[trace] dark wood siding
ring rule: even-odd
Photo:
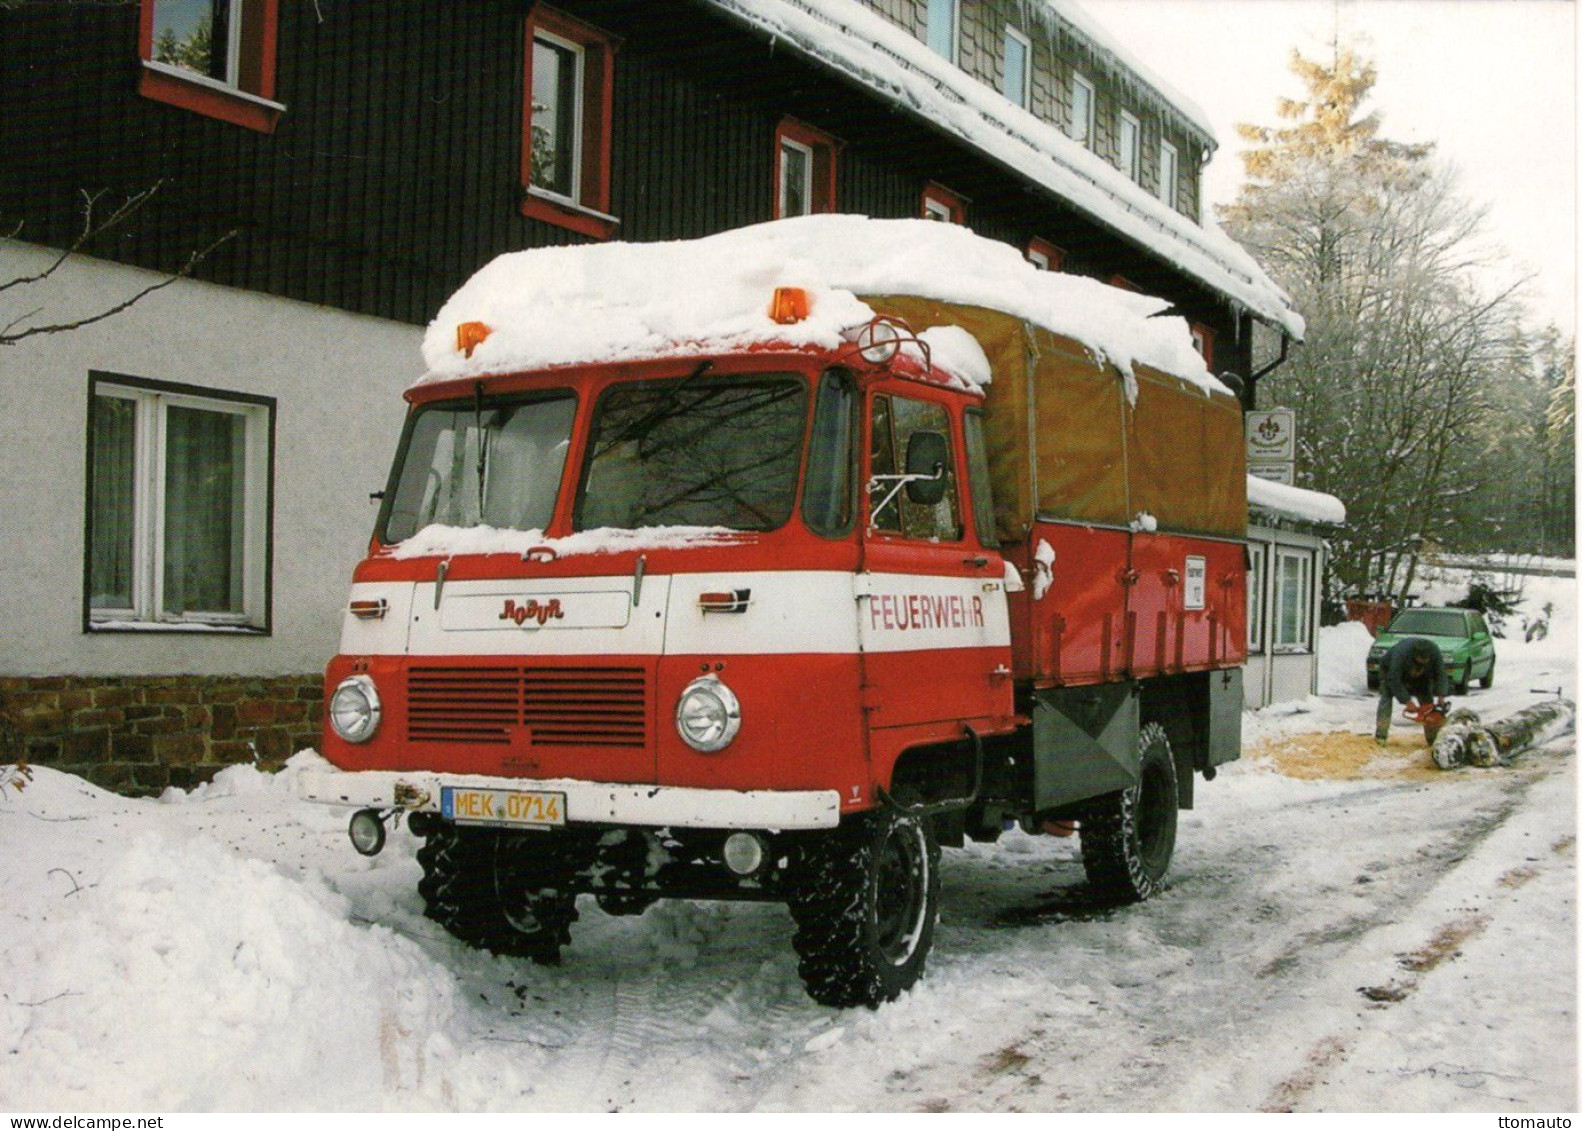
[[[583,237],[519,213],[523,6],[521,0],[385,0],[376,3],[281,3],[276,98],[288,107],[273,135],[257,133],[137,96],[137,4],[34,3],[0,10],[0,228],[30,241],[64,247],[77,232],[82,191],[104,191],[107,203],[159,183],[154,201],[134,221],[86,249],[92,254],[169,272],[226,231],[239,231],[195,271],[199,278],[412,323],[426,323],[451,291],[488,259],[507,250],[582,241]],[[615,66],[611,211],[621,219],[616,238],[645,241],[690,238],[771,218],[774,126],[788,114],[841,139],[836,190],[840,210],[882,217],[916,217],[923,183],[931,179],[970,199],[968,222],[978,232],[1023,248],[1036,235],[1067,250],[1067,268],[1105,278],[1118,272],[1215,329],[1227,359],[1240,339],[1231,311],[1210,292],[947,136],[697,4],[674,0],[562,0],[561,8],[621,39]]]

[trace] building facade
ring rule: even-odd
[[[1081,11],[1031,0],[732,0],[392,1],[376,5],[334,0],[145,0],[90,5],[43,0],[0,7],[0,341],[0,468],[10,520],[0,532],[0,759],[23,755],[122,789],[198,782],[233,760],[277,761],[317,737],[320,663],[334,651],[348,573],[364,548],[401,416],[400,392],[418,376],[420,329],[464,278],[502,251],[588,240],[683,239],[813,210],[940,218],[1014,245],[1036,263],[1164,296],[1188,319],[1214,370],[1237,377],[1250,404],[1260,369],[1254,341],[1299,335],[1300,321],[1250,259],[1200,216],[1200,170],[1214,144],[1197,111],[1135,64]]]

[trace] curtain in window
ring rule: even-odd
[[[118,397],[97,396],[93,398],[91,463],[93,491],[90,507],[90,607],[97,609],[130,609],[132,605],[134,513],[133,490],[135,455],[136,402]]]
[[[205,613],[243,614],[243,513],[245,482],[245,417],[236,414],[173,406],[167,410],[166,435],[164,563],[164,602],[166,614]]]

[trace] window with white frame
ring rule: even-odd
[[[1158,195],[1160,200],[1172,208],[1177,207],[1177,200],[1179,169],[1178,150],[1169,142],[1161,139]]]
[[[209,625],[267,630],[272,448],[274,400],[96,373],[90,379],[87,498],[86,627]]]
[[[617,40],[602,30],[541,3],[526,5],[523,89],[527,104],[523,113],[520,210],[524,216],[598,239],[610,239],[620,221],[608,212],[611,205],[611,141],[613,134],[614,66]]]
[[[279,0],[139,0],[139,51],[142,61],[137,87],[143,96],[261,132],[272,132],[285,107],[274,101]]]
[[[530,184],[535,188],[575,201],[579,198],[582,157],[582,102],[584,51],[581,45],[541,30],[533,38]]]
[[[928,0],[926,16],[926,40],[929,48],[952,63],[957,62],[957,51],[959,8],[959,0]]]
[[[1075,141],[1092,148],[1095,134],[1095,113],[1096,97],[1094,85],[1081,74],[1073,72],[1072,77],[1070,117],[1068,124],[1068,133]]]
[[[1313,594],[1312,555],[1307,552],[1275,548],[1275,617],[1273,644],[1275,652],[1310,652],[1311,638],[1311,611]]]
[[[1266,551],[1262,544],[1252,543],[1248,548],[1248,565],[1246,582],[1247,598],[1248,649],[1250,653],[1260,653],[1264,650],[1263,629],[1264,586]]]
[[[812,213],[813,152],[811,148],[783,135],[780,140],[779,216],[783,217],[807,215]]]
[[[1024,108],[1029,108],[1031,101],[1032,49],[1030,38],[1014,28],[1007,26],[1005,30],[1004,57],[1002,92],[1007,98]]]
[[[240,86],[243,0],[153,0],[153,61],[197,74],[232,87]]]
[[[1121,111],[1118,135],[1118,147],[1119,167],[1128,178],[1135,182],[1140,179],[1141,163],[1141,125],[1139,119],[1129,112]]]
[[[933,182],[927,182],[924,187],[921,196],[920,216],[926,219],[949,223],[965,224],[967,199]]]
[[[832,136],[787,116],[778,124],[775,137],[776,196],[774,214],[776,218],[831,212],[835,210],[836,155],[839,144]]]

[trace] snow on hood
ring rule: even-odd
[[[819,0],[816,6],[803,0],[708,0],[715,7],[770,36],[773,49],[790,48],[849,78],[1043,187],[1087,215],[1156,253],[1177,268],[1301,339],[1305,323],[1282,291],[1242,247],[1211,222],[1198,224],[1169,207],[1096,154],[931,51],[926,44],[854,0]],[[1089,37],[1095,35],[1093,18],[1059,4],[1056,9]],[[1108,39],[1097,47],[1114,52]],[[1187,104],[1177,108],[1200,115]]]
[[[1346,508],[1338,498],[1328,494],[1279,483],[1249,475],[1247,479],[1249,507],[1294,519],[1319,523],[1342,524],[1346,521]]]
[[[514,530],[489,526],[461,527],[432,523],[386,551],[387,556],[398,559],[438,556],[508,554],[523,556],[534,550],[548,550],[557,558],[589,554],[604,554],[684,548],[742,538],[744,533],[723,527],[667,526],[630,529],[598,528],[558,538],[546,538],[542,530]]]
[[[1116,289],[1091,279],[1037,270],[1008,244],[979,237],[964,227],[924,220],[876,220],[858,216],[820,215],[770,222],[689,241],[603,244],[536,249],[503,254],[481,268],[444,304],[424,334],[426,381],[571,364],[611,362],[729,350],[770,342],[833,349],[846,344],[842,332],[865,324],[875,313],[857,295],[906,295],[997,309],[1081,342],[1130,377],[1134,363],[1145,363],[1210,389],[1223,390],[1193,348],[1186,320],[1164,315],[1166,300]],[[928,338],[955,375],[972,382],[988,373],[981,347],[950,334]],[[767,312],[774,289],[781,286],[806,288],[811,300],[809,317],[790,326],[774,323]],[[467,359],[456,347],[456,326],[471,321],[486,323],[491,333]]]

